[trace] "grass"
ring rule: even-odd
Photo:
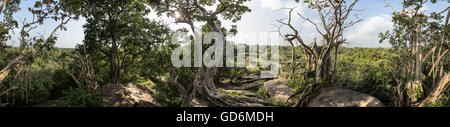
[[[240,98],[244,98],[246,96],[242,94],[243,93],[237,92],[233,92],[227,91],[220,89],[220,92],[227,95]]]

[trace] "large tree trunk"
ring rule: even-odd
[[[119,50],[118,43],[115,37],[114,31],[111,30],[110,33],[112,41],[111,53],[110,60],[110,70],[111,82],[114,84],[118,84],[120,81],[120,55]]]
[[[295,51],[295,47],[291,41],[290,45],[291,43],[291,63],[290,72],[289,79],[295,79],[295,72],[297,65],[295,59],[296,56],[295,53],[296,55]]]
[[[264,106],[265,102],[261,100],[258,100],[245,97],[241,98],[236,97],[227,95],[220,92],[216,87],[213,80],[213,77],[216,71],[216,68],[211,68],[201,67],[200,69],[199,67],[197,74],[196,73],[196,78],[193,83],[194,87],[200,96],[204,96],[206,98],[198,98],[201,99],[205,99],[215,106],[224,107],[259,107]]]
[[[120,64],[120,59],[118,50],[119,50],[117,46],[113,46],[112,51],[111,68],[111,77],[112,83],[117,84],[120,82],[120,66],[119,62]]]
[[[437,85],[425,99],[417,105],[421,107],[426,106],[426,104],[433,104],[439,101],[443,92],[447,89],[450,84],[450,74],[446,74]]]
[[[192,96],[189,97],[189,102],[194,99],[205,99],[209,101],[210,103],[220,107],[257,107],[264,106],[265,102],[263,101],[245,97],[241,98],[236,97],[227,95],[220,92],[216,87],[214,83],[214,76],[216,72],[216,68],[214,67],[210,68],[204,67],[200,67],[197,72],[196,75],[195,79],[193,83],[193,90],[191,94]],[[209,23],[210,27],[216,32],[220,33],[222,36],[223,34],[221,30],[217,24],[213,23]],[[221,47],[215,47],[218,48],[223,48]],[[193,94],[192,95],[193,92],[197,92]]]
[[[318,81],[322,80],[325,81],[329,81],[331,80],[330,75],[331,56],[329,48],[327,48],[322,51],[321,55],[318,60],[316,70],[316,80]]]
[[[420,31],[416,28],[416,32],[412,33],[413,37],[411,39],[412,46],[411,44],[413,58],[409,60],[412,64],[411,69],[409,72],[409,76],[413,77],[412,80],[407,83],[407,93],[410,103],[418,103],[420,96],[418,95],[423,93],[422,80],[422,47],[420,42],[419,41],[419,36]]]

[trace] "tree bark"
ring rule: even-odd
[[[24,57],[21,55],[20,55],[14,59],[5,66],[0,72],[0,85],[3,81],[8,75],[11,69],[14,65],[18,63],[22,63],[23,65],[23,61],[20,60]]]
[[[431,92],[423,101],[418,104],[419,107],[422,107],[426,105],[427,104],[433,104],[438,102],[439,101],[442,94],[447,89],[450,84],[450,74],[446,74],[437,85]]]
[[[295,72],[297,65],[295,59],[296,55],[295,48],[294,44],[291,42],[290,41],[291,47],[291,63],[290,74],[289,79],[294,79],[295,81]]]
[[[214,81],[214,76],[216,72],[217,67],[208,68],[210,67],[199,67],[194,80],[193,85],[193,92],[197,92],[193,94],[192,98],[188,98],[190,103],[194,98],[203,99],[207,99],[208,101],[216,106],[223,107],[259,107],[264,106],[265,102],[261,100],[252,99],[247,97],[241,98],[236,97],[227,95],[220,92],[216,87]],[[220,35],[224,35],[218,25],[210,21],[209,26],[214,30],[212,31],[220,33]],[[220,47],[215,47],[218,48],[222,48]]]
[[[327,48],[323,49],[317,63],[316,72],[316,80],[317,82],[321,80],[325,81],[329,81],[330,79],[330,72],[331,58],[330,49],[332,48]]]
[[[111,54],[110,61],[111,63],[110,68],[110,72],[111,80],[113,84],[118,84],[120,81],[120,57],[118,43],[115,37],[114,31],[111,30],[110,33],[112,40]]]
[[[4,0],[0,7],[0,14],[2,12],[4,7],[8,1],[9,0]]]

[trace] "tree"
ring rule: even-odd
[[[140,59],[141,54],[152,48],[155,43],[163,43],[169,37],[168,34],[169,29],[160,23],[152,21],[145,16],[151,11],[147,6],[147,0],[109,0],[95,1],[89,0],[82,3],[84,11],[83,15],[87,20],[87,24],[84,25],[85,33],[84,45],[86,46],[87,52],[93,53],[99,51],[103,54],[108,57],[109,61],[111,82],[115,84],[120,83],[121,78],[121,74],[131,66],[133,66],[138,59]]]
[[[195,30],[194,22],[207,22],[203,27],[204,32],[218,32],[223,38],[227,35],[225,29],[220,26],[221,22],[219,16],[226,20],[230,20],[236,22],[240,20],[243,14],[251,10],[243,4],[249,0],[176,0],[161,0],[153,5],[161,14],[175,15],[178,13],[179,17],[177,17],[177,23],[185,23],[191,26],[191,31],[198,35],[202,35],[202,33]],[[191,91],[187,91],[185,87],[178,83],[179,90],[183,98],[183,106],[189,106],[191,101],[194,99],[205,99],[217,106],[239,106],[243,107],[254,106],[262,106],[258,101],[247,98],[239,98],[223,94],[217,89],[214,83],[214,78],[217,68],[215,67],[205,67],[203,66],[198,68],[195,78],[193,82],[193,87]],[[214,7],[212,6],[217,5],[214,10],[207,10],[206,7]],[[223,47],[214,47],[218,49]],[[234,29],[229,31],[235,31]],[[177,82],[175,77],[175,82]]]
[[[24,18],[22,22],[22,27],[20,30],[20,42],[19,51],[16,57],[7,64],[0,72],[0,84],[6,78],[13,67],[18,64],[21,65],[25,64],[24,57],[34,57],[44,51],[52,48],[54,45],[57,38],[56,33],[58,30],[65,29],[64,25],[68,23],[71,19],[78,19],[78,15],[69,12],[70,7],[64,5],[68,4],[64,1],[54,0],[44,0],[40,1],[36,1],[33,8],[29,8],[30,12],[33,16],[31,21],[28,21]],[[5,0],[0,7],[0,9],[7,8],[3,11],[5,15],[2,24],[2,43],[9,38],[9,31],[13,29],[18,27],[17,20],[13,19],[12,15],[19,10],[20,0]],[[48,20],[50,19],[60,23],[53,30],[48,37],[30,37],[30,32],[38,27],[38,26],[43,24],[44,20]],[[16,73],[20,74],[20,70]]]
[[[283,25],[288,27],[292,32],[283,36],[288,42],[293,43],[293,41],[297,41],[304,49],[308,62],[307,68],[304,70],[310,70],[315,72],[316,85],[309,85],[311,86],[304,90],[296,94],[307,93],[302,96],[299,102],[295,106],[305,105],[309,98],[312,92],[317,90],[318,86],[317,85],[318,84],[323,81],[333,84],[336,74],[337,52],[340,45],[345,42],[345,38],[343,38],[343,34],[344,30],[348,28],[361,21],[362,20],[355,20],[349,19],[358,0],[351,1],[341,0],[303,0],[304,3],[308,4],[308,7],[316,11],[320,21],[317,23],[306,17],[298,13],[299,16],[304,20],[314,25],[316,32],[321,36],[323,40],[323,45],[317,46],[316,40],[310,45],[306,45],[298,30],[292,25],[292,15],[293,8],[289,9],[289,13],[287,21],[283,20],[278,20],[279,23]],[[333,48],[336,52],[334,62],[335,63],[334,68],[333,76],[331,76],[331,72],[332,60],[331,56]],[[298,0],[295,1],[299,2]]]
[[[13,14],[17,12],[19,10],[20,0],[9,1],[7,0],[3,0],[3,1],[0,7],[0,13],[3,13],[4,15],[2,20],[0,24],[0,40],[2,44],[9,40],[11,36],[10,35],[10,31],[18,27],[18,22],[13,18]],[[14,61],[9,62],[7,66],[3,67],[3,68],[0,72],[0,85],[5,78],[6,78],[9,73],[10,69],[13,65],[17,64],[17,62],[13,60]],[[5,10],[2,9],[5,8]]]
[[[380,42],[388,40],[398,52],[401,55],[402,59],[398,61],[401,66],[403,71],[396,76],[398,87],[397,89],[398,95],[396,106],[424,106],[428,104],[436,103],[440,98],[441,95],[449,85],[450,75],[444,71],[444,60],[448,53],[449,48],[448,43],[449,38],[448,33],[448,23],[450,12],[448,12],[445,22],[443,23],[443,14],[449,10],[449,7],[440,12],[434,12],[427,16],[424,11],[421,10],[428,1],[429,0],[405,0],[403,3],[403,8],[400,12],[395,10],[395,8],[386,1],[387,6],[392,8],[394,11],[393,15],[394,29],[383,34],[380,34]],[[426,70],[423,69],[429,69],[428,75],[424,75],[424,70],[426,74]],[[426,67],[427,62],[431,63],[430,68]],[[436,2],[435,0],[431,0],[432,4]],[[429,53],[424,54],[425,50]]]

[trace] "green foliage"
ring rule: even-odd
[[[59,99],[60,104],[61,102],[60,106],[67,107],[107,107],[107,104],[103,102],[103,98],[101,96],[101,92],[98,90],[89,89],[77,88],[71,88],[65,93],[67,94],[66,96]]]
[[[348,88],[372,95],[378,98],[387,104],[390,103],[395,95],[394,87],[397,85],[394,78],[394,74],[397,74],[398,69],[395,65],[394,61],[398,59],[398,55],[391,49],[386,49],[378,48],[380,49],[360,48],[345,48],[339,56],[338,67],[340,70],[338,79],[337,83]]]
[[[18,76],[17,74],[20,69],[14,69],[8,77],[3,82],[3,87],[0,87],[0,91],[5,91],[10,89],[9,96],[3,96],[4,98],[0,100],[2,101],[10,100],[14,99],[16,101],[10,105],[20,106],[25,105],[30,105],[43,102],[52,99],[56,99],[64,95],[63,94],[62,91],[74,86],[76,85],[71,78],[67,74],[65,68],[58,64],[56,62],[60,55],[71,51],[69,50],[60,49],[56,49],[50,53],[54,55],[44,56],[38,57],[33,59],[33,64],[27,65],[22,66],[22,71]],[[9,54],[14,54],[15,48],[11,48],[6,52]],[[4,59],[8,59],[7,57]],[[1,59],[0,62],[1,65]]]
[[[221,89],[220,88],[220,92],[227,95],[239,98],[243,98],[246,96],[242,94],[243,93],[232,91],[225,91]]]
[[[18,27],[18,23],[17,19],[15,19],[13,15],[20,10],[20,8],[21,0],[9,0],[7,4],[4,6],[3,10],[0,10],[0,11],[3,15],[2,14],[3,18],[0,23],[0,44],[2,44],[12,38],[10,33],[11,33],[13,29]]]
[[[154,93],[153,92],[153,97],[160,103],[164,106],[173,107],[177,107],[181,106],[182,100],[177,90],[173,87],[163,83],[158,82],[154,82],[150,80],[148,80],[145,82],[141,84],[151,85],[153,89],[154,89],[158,92]]]
[[[265,89],[264,86],[260,86],[256,92],[256,93],[260,98],[264,100],[270,105],[267,106],[282,107],[290,107],[288,106],[292,104],[287,104],[280,101],[274,98],[268,98],[265,93]]]
[[[316,80],[314,78],[310,78],[305,81],[298,79],[293,80],[289,80],[286,85],[291,88],[292,88],[296,91],[301,91],[305,89],[306,87],[312,84],[315,84]]]
[[[269,104],[269,106],[280,107],[289,107],[289,104],[284,103],[274,98],[267,98],[269,99],[265,99]]]
[[[257,93],[256,91],[257,95],[263,99],[267,99],[267,96],[265,94],[265,90],[264,86],[260,86],[257,91]]]
[[[128,82],[138,78],[139,74],[133,72],[138,71],[136,62],[142,59],[142,54],[153,49],[157,43],[165,43],[170,36],[169,30],[167,26],[159,22],[152,21],[146,16],[150,11],[145,0],[110,0],[90,1],[83,1],[83,16],[87,18],[87,24],[84,25],[85,31],[84,45],[86,48],[88,54],[94,55],[103,54],[98,61],[94,61],[94,63],[105,63],[101,66],[109,66],[108,70],[110,71],[110,80],[115,83],[120,82]],[[103,69],[108,67],[99,67]]]

